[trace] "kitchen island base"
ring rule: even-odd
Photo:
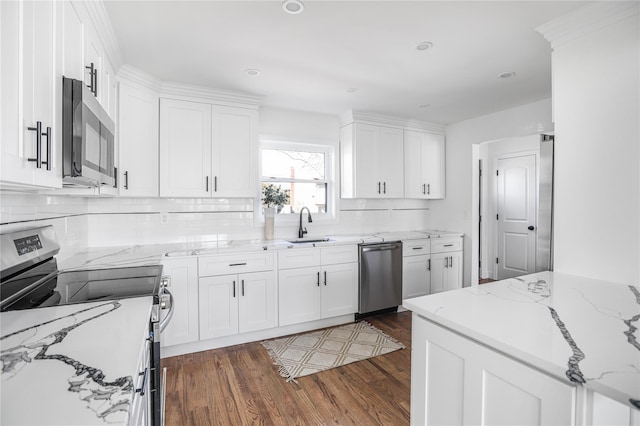
[[[601,424],[640,425],[640,412],[581,386],[577,386],[552,376],[427,319],[413,312],[412,320],[411,425],[463,425],[478,424],[501,425],[597,425]]]

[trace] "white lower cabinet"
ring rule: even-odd
[[[339,246],[333,247],[302,249],[279,252],[279,325],[284,326],[343,315],[354,314],[358,308],[358,277],[357,246]],[[300,267],[285,269],[294,265]]]
[[[403,241],[403,299],[407,299],[430,294],[431,286],[431,273],[430,242],[427,238],[426,239],[414,240]]]
[[[168,259],[163,261],[163,275],[170,277],[169,289],[172,293],[174,297],[174,313],[171,320],[162,334],[161,342],[163,346],[168,346],[194,342],[199,339],[198,314],[198,261],[196,257],[184,258]]]
[[[461,288],[462,284],[463,261],[462,240],[461,236],[453,238],[439,238],[431,240],[431,255],[430,260],[431,274],[431,293],[436,293]]]
[[[250,273],[199,278],[199,299],[200,339],[210,339],[270,328],[277,326],[277,288],[274,271]]]
[[[576,388],[568,384],[443,328],[414,313],[412,322],[411,425],[475,425],[479,424],[498,425],[575,425]]]

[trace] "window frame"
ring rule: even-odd
[[[259,226],[264,224],[264,213],[262,203],[262,184],[272,182],[290,182],[311,183],[326,182],[326,199],[327,205],[325,213],[312,213],[314,223],[325,224],[337,222],[338,205],[336,165],[335,144],[328,142],[308,142],[300,139],[292,140],[284,140],[280,138],[261,137],[259,141],[259,165],[257,189],[258,193],[254,205],[255,221]],[[308,179],[299,179],[283,178],[263,179],[262,169],[263,149],[270,149],[309,152],[323,152],[325,156],[325,180],[321,181]],[[276,215],[275,227],[291,226],[299,222],[299,214],[287,214],[285,215]]]

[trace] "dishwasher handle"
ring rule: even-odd
[[[402,245],[398,243],[392,243],[388,244],[378,244],[366,246],[361,246],[361,248],[362,252],[383,251],[394,250],[398,249],[402,247]]]

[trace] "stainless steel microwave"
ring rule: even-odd
[[[62,163],[63,185],[68,186],[85,186],[92,187],[104,185],[116,186],[115,151],[115,124],[87,87],[83,81],[63,77],[62,96]]]

